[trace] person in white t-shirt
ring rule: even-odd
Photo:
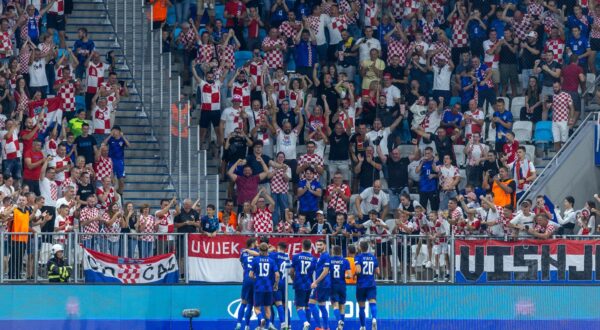
[[[219,129],[221,133],[219,137],[223,140],[223,137],[228,136],[233,132],[235,128],[245,128],[243,123],[247,117],[247,115],[241,106],[242,100],[241,96],[235,94],[232,98],[232,106],[225,109],[222,113],[220,119],[220,124]],[[219,141],[219,145],[222,145],[223,141]]]
[[[46,58],[39,48],[35,48],[33,54],[30,58],[29,63],[29,75],[30,77],[29,84],[31,95],[38,91],[42,93],[42,98],[46,97],[48,90],[48,81],[46,73],[46,65],[53,52],[49,52]]]
[[[445,56],[437,56],[443,49],[438,49],[428,56],[427,69],[433,73],[433,88],[432,95],[434,99],[444,98],[443,102],[443,106],[448,105],[452,95],[450,89],[451,76],[454,69],[454,65],[452,61]]]
[[[382,50],[380,41],[373,37],[373,29],[370,27],[365,27],[364,31],[365,37],[358,39],[354,46],[353,45],[352,51],[359,50],[359,63],[370,59],[370,51],[373,49]]]
[[[298,119],[298,124],[293,129],[289,121],[285,121],[281,127],[277,124],[276,108],[273,107],[271,115],[272,125],[276,130],[276,152],[284,152],[285,158],[284,163],[291,169],[293,177],[292,177],[292,182],[297,182],[293,179],[297,177],[296,173],[297,163],[297,153],[296,149],[298,138],[304,124],[304,116],[301,115],[300,111],[300,107],[296,107],[294,110]]]
[[[389,196],[381,189],[382,185],[380,180],[375,180],[372,187],[365,189],[360,195],[356,197],[355,206],[357,211],[358,219],[360,222],[368,220],[368,213],[373,210],[379,213],[379,217],[385,220],[389,210]]]
[[[534,228],[536,224],[534,223],[535,214],[531,211],[532,201],[528,199],[523,201],[520,205],[521,209],[508,224],[509,228],[516,229],[513,233],[514,236],[525,237],[531,237],[532,235],[528,233],[530,228]]]
[[[399,88],[392,84],[392,76],[389,72],[383,75],[383,86],[382,93],[386,98],[386,106],[393,107],[399,104],[401,96],[401,92]]]

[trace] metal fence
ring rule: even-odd
[[[48,261],[52,258],[51,251],[52,245],[58,243],[64,245],[64,257],[67,265],[71,266],[73,270],[69,283],[84,283],[83,263],[84,247],[117,257],[138,258],[147,257],[174,252],[178,259],[180,274],[180,283],[188,283],[188,235],[183,233],[127,234],[97,233],[93,234],[72,232],[73,233],[0,233],[0,254],[4,257],[0,266],[0,283],[25,282],[48,282]],[[381,271],[375,280],[380,283],[401,284],[443,282],[453,283],[455,271],[454,262],[454,243],[455,239],[518,240],[526,238],[507,238],[501,239],[485,236],[450,237],[445,241],[436,241],[425,236],[414,235],[366,236],[356,239],[339,235],[326,235],[328,250],[334,245],[341,246],[344,257],[348,256],[348,246],[352,244],[358,246],[359,242],[367,241],[371,252],[377,257]],[[600,236],[560,236],[567,239],[580,240],[599,239]],[[290,237],[290,234],[268,234],[272,237],[281,236]],[[293,235],[297,237],[315,235]]]
[[[208,175],[207,166],[207,154],[205,150],[200,150],[199,133],[199,126],[191,120],[192,108],[189,100],[182,93],[182,84],[172,52],[163,50],[162,30],[152,24],[153,11],[151,5],[147,5],[144,0],[104,0],[108,13],[109,19],[113,26],[117,36],[117,42],[122,51],[125,63],[123,67],[131,73],[134,89],[138,93],[141,104],[139,116],[148,120],[151,139],[158,142],[160,150],[160,160],[167,168],[170,180],[168,188],[173,189],[180,198],[200,199],[202,208],[211,203],[219,209],[219,174]]]

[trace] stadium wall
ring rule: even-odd
[[[199,308],[202,316],[194,321],[194,329],[233,329],[235,322],[233,317],[239,304],[240,287],[236,285],[140,286],[91,285],[5,285],[0,287],[0,329],[167,329],[188,329],[189,323],[181,317],[181,310],[188,308]],[[531,329],[600,328],[600,315],[594,306],[600,306],[600,286],[533,286],[453,285],[414,285],[410,286],[378,286],[379,329],[464,329],[469,326],[478,329]],[[351,300],[347,305],[347,329],[358,329],[357,318],[357,306],[353,300],[354,288],[348,287],[348,296]],[[253,321],[252,330],[257,325]]]

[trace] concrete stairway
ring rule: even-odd
[[[160,199],[172,197],[175,193],[170,184],[167,166],[160,158],[160,151],[158,143],[151,137],[148,118],[142,115],[142,105],[137,86],[132,86],[132,75],[126,64],[122,51],[111,23],[104,3],[100,1],[88,1],[74,0],[74,12],[67,19],[67,28],[68,46],[72,47],[74,41],[78,39],[78,27],[84,27],[88,29],[90,39],[95,42],[97,51],[104,57],[108,51],[114,51],[117,61],[117,72],[120,80],[124,80],[130,88],[130,96],[121,100],[118,110],[115,123],[121,126],[125,135],[132,143],[132,147],[126,150],[126,166],[127,182],[124,194],[124,200],[133,202],[136,206],[145,203],[149,203],[153,209],[158,207]]]

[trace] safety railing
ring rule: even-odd
[[[160,150],[160,160],[167,168],[169,179],[166,190],[174,190],[180,198],[201,199],[201,207],[210,204],[219,205],[219,175],[209,175],[207,168],[207,155],[205,150],[200,150],[199,137],[199,126],[192,121],[192,105],[188,97],[182,94],[182,81],[174,66],[175,60],[171,51],[163,49],[163,33],[159,26],[154,26],[152,18],[154,14],[152,7],[141,0],[104,0],[110,20],[113,26],[125,60],[125,66],[132,75],[134,88],[138,92],[141,105],[139,116],[148,119],[151,139],[157,142]]]
[[[2,232],[0,236],[0,254],[4,257],[0,266],[0,283],[28,282],[39,283],[47,282],[49,275],[48,263],[53,256],[51,251],[54,244],[60,244],[63,248],[65,264],[71,267],[72,273],[68,283],[84,283],[83,260],[84,254],[83,247],[121,258],[139,258],[150,257],[167,253],[175,253],[180,271],[180,283],[188,283],[189,266],[188,247],[188,234],[180,233],[80,233],[76,232],[62,233],[10,233]],[[343,257],[350,257],[348,246],[353,245],[358,249],[360,242],[368,242],[370,252],[376,256],[379,264],[380,272],[375,278],[378,283],[402,284],[439,282],[455,283],[455,241],[485,240],[500,242],[515,242],[533,237],[497,237],[471,235],[442,238],[433,238],[422,235],[393,235],[387,236],[365,235],[359,238],[348,237],[343,235],[321,235],[325,238],[329,252],[334,245],[340,246],[343,252]],[[575,241],[600,240],[600,235],[585,236],[569,235],[554,237]],[[268,237],[316,237],[310,234],[303,235],[277,234],[267,234]],[[226,233],[229,235],[250,236],[237,233]],[[550,244],[554,239],[545,240]]]

